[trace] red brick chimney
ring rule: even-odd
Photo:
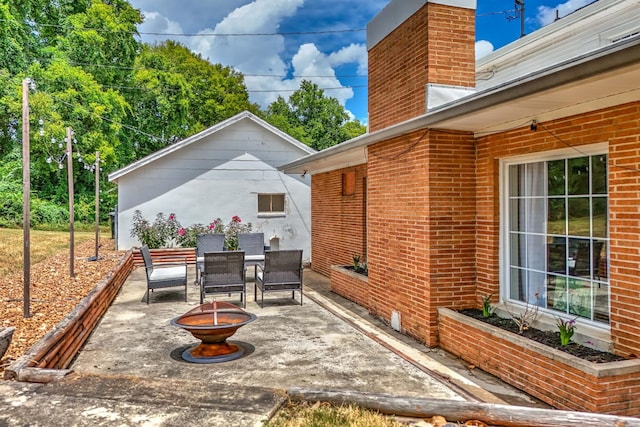
[[[476,0],[393,0],[367,25],[367,33],[369,88],[368,104],[369,120],[369,133],[426,114],[428,106],[427,98],[439,98],[441,103],[469,93],[475,87],[475,16]]]

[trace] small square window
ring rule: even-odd
[[[276,213],[283,214],[285,210],[285,194],[258,194],[258,213],[263,214]]]
[[[350,196],[355,195],[356,191],[356,176],[355,171],[351,171],[342,174],[342,196]]]

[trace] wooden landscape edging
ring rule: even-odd
[[[135,266],[133,253],[130,249],[113,271],[104,279],[77,305],[75,309],[34,345],[27,353],[20,357],[5,370],[4,377],[6,379],[29,382],[50,382],[62,378],[71,372],[68,367],[97,324],[113,301]]]
[[[442,416],[448,420],[462,422],[469,420],[479,420],[490,425],[498,425],[508,427],[563,427],[570,426],[593,427],[611,426],[622,427],[640,427],[640,419],[636,418],[602,414],[556,410],[465,401],[408,397],[398,397],[389,395],[364,393],[348,391],[328,391],[299,388],[290,388],[287,393],[292,400],[299,400],[311,402],[326,402],[339,405],[351,403],[363,408],[377,411],[384,414],[415,418],[428,418],[438,415]]]

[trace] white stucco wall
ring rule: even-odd
[[[286,175],[277,171],[277,167],[303,156],[306,152],[250,120],[245,119],[130,172],[118,179],[118,249],[127,249],[140,244],[130,233],[134,211],[139,209],[145,218],[152,222],[159,212],[169,215],[174,212],[183,227],[198,223],[207,224],[220,217],[226,225],[233,215],[239,215],[243,222],[252,222],[252,231],[265,233],[266,245],[272,235],[277,234],[280,239],[280,249],[303,248],[305,261],[310,258],[310,176]],[[285,193],[285,216],[273,217],[258,217],[258,193]]]

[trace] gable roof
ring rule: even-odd
[[[244,111],[232,117],[189,137],[168,146],[113,172],[108,175],[109,181],[116,181],[120,178],[134,171],[185,147],[190,145],[231,126],[243,120],[249,120],[260,126],[266,130],[274,134],[307,154],[311,154],[317,151],[275,127],[248,111]]]
[[[279,170],[289,174],[318,173],[366,163],[366,146],[427,127],[473,132],[477,137],[529,125],[534,120],[543,122],[621,104],[640,100],[640,34],[637,33],[608,45],[515,78],[437,107],[420,116],[375,132],[366,134],[281,166]]]

